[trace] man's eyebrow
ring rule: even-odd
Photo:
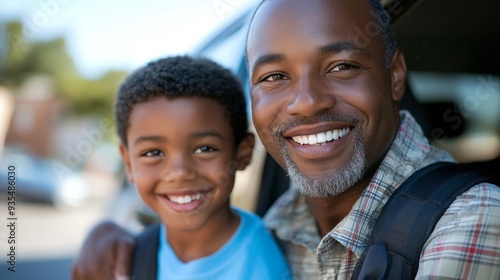
[[[146,136],[141,136],[137,138],[134,142],[134,145],[136,145],[142,142],[165,142],[166,140],[166,138],[162,136],[148,135],[144,135]]]
[[[364,55],[368,55],[368,52],[360,48],[354,44],[350,42],[335,42],[337,43],[328,44],[323,46],[319,48],[319,52],[322,54],[326,54],[337,53],[345,51],[349,51],[357,53]]]
[[[268,55],[263,55],[259,57],[258,58],[252,66],[251,70],[252,69],[256,69],[261,66],[269,63],[273,63],[283,61],[285,57],[283,54],[266,54]]]
[[[326,54],[337,53],[344,51],[350,51],[364,55],[368,55],[368,52],[358,47],[354,43],[348,42],[337,42],[331,44],[325,45],[319,48],[319,52],[322,54]],[[285,59],[285,55],[281,54],[266,54],[268,55],[263,55],[257,58],[251,69],[256,69],[261,66],[269,63],[273,63],[282,61]]]

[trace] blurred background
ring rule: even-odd
[[[189,53],[208,57],[231,69],[241,80],[248,94],[248,75],[243,54],[245,34],[250,16],[258,0],[206,0],[150,1],[42,0],[0,0],[0,279],[70,279],[70,267],[89,229],[98,221],[111,219],[133,232],[155,218],[141,202],[133,186],[125,181],[113,119],[113,102],[118,86],[128,73],[151,60],[170,55]],[[450,152],[460,162],[488,162],[486,167],[497,173],[500,167],[500,74],[497,61],[500,57],[494,41],[499,31],[495,24],[500,2],[487,1],[449,0],[413,1],[419,3],[406,9],[403,15],[393,14],[393,23],[398,43],[404,51],[409,70],[408,88],[401,106],[411,110],[432,143]],[[231,202],[240,207],[263,215],[274,199],[289,186],[287,176],[258,143],[250,166],[238,175]],[[7,271],[9,246],[7,172],[9,168],[16,171],[16,273]],[[385,4],[399,1],[381,0]]]
[[[252,1],[246,0],[121,1],[41,0],[1,0],[0,5],[0,158],[0,179],[5,183],[9,166],[15,166],[17,184],[15,212],[16,222],[16,273],[8,272],[8,238],[11,234],[7,225],[7,185],[0,183],[0,279],[70,279],[70,266],[91,226],[105,218],[115,218],[126,205],[115,203],[117,197],[126,184],[118,151],[113,118],[113,101],[118,86],[129,72],[153,59],[168,55],[189,53],[219,27],[232,19]]]

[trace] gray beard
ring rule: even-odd
[[[328,174],[317,179],[308,177],[301,173],[290,157],[288,151],[283,143],[280,148],[280,153],[286,164],[288,174],[296,189],[305,196],[312,197],[325,197],[337,195],[344,192],[353,186],[362,179],[367,167],[366,157],[359,134],[355,134],[355,142],[354,153],[348,163],[337,172]]]

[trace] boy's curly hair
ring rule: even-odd
[[[162,96],[168,99],[196,97],[208,98],[217,102],[222,105],[229,122],[233,129],[236,146],[240,143],[247,133],[248,127],[245,96],[240,82],[229,70],[210,60],[203,58],[196,58],[188,56],[175,56],[164,58],[151,62],[135,71],[127,77],[120,87],[117,96],[115,106],[115,117],[118,134],[123,144],[127,145],[127,131],[130,125],[129,121],[131,112],[136,104],[148,101],[156,97]]]

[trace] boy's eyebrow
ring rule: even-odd
[[[137,138],[134,142],[134,146],[142,142],[164,142],[168,139],[167,138],[163,136],[149,135],[144,135],[146,136],[141,136]],[[213,130],[209,130],[207,131],[197,132],[192,134],[190,137],[193,138],[214,137],[220,138],[221,139],[225,139],[222,135],[217,132]]]
[[[217,132],[213,130],[209,130],[207,131],[197,132],[192,134],[191,137],[195,138],[210,137],[208,136],[217,137],[223,139],[224,137],[220,134]]]
[[[146,136],[141,136],[137,138],[134,142],[134,145],[136,145],[142,142],[162,142],[166,141],[166,138],[162,136],[148,135],[144,135]]]

